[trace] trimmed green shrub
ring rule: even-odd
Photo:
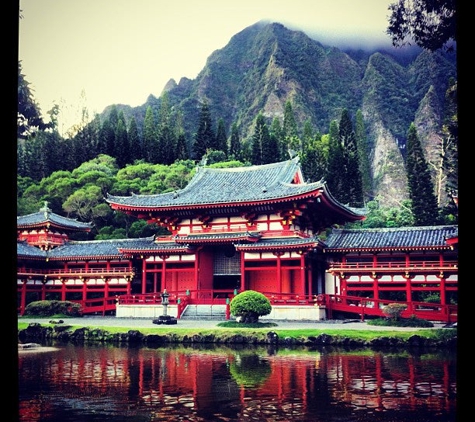
[[[238,294],[231,300],[230,309],[231,314],[236,317],[236,321],[244,323],[256,323],[259,317],[270,314],[272,307],[268,298],[261,293],[253,290],[247,290]]]
[[[407,305],[406,304],[398,303],[390,303],[382,309],[383,313],[393,320],[398,320],[403,312],[407,309]]]
[[[42,301],[38,301],[32,302],[27,305],[25,309],[25,315],[36,316],[52,316],[56,315],[73,316],[82,316],[82,308],[80,304],[68,301],[48,300],[44,300]]]

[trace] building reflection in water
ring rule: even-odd
[[[142,417],[149,421],[179,418],[186,420],[234,420],[379,421],[455,421],[457,388],[456,379],[456,353],[421,353],[394,351],[377,352],[367,349],[351,351],[336,349],[323,349],[319,350],[252,347],[210,347],[175,346],[160,348],[60,345],[53,351],[42,353],[19,353],[19,405],[20,421],[143,420],[134,418]]]

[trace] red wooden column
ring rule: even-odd
[[[310,267],[310,264],[306,265],[305,269],[307,280],[307,291],[309,296],[312,296],[313,294],[312,283],[312,271]],[[320,286],[320,279],[318,277],[317,285],[317,289],[319,284]]]
[[[301,281],[300,286],[301,284],[300,290],[301,290],[300,294],[303,295],[305,295],[305,256],[303,252],[300,257],[300,273]]]
[[[438,276],[440,279],[439,291],[440,303],[443,305],[447,304],[446,289],[446,280],[443,271],[440,271],[439,275]],[[439,256],[439,264],[441,268],[443,267],[444,263],[444,258],[442,253],[440,251]]]
[[[240,290],[241,292],[245,290],[245,254],[242,250],[241,253],[241,261],[240,265],[241,267],[241,271]]]
[[[165,289],[172,290],[172,286],[167,286],[166,283],[167,276],[166,271],[167,273],[166,259],[170,257],[167,255],[163,255],[162,258],[163,259],[162,266],[161,281],[161,285],[159,289],[157,291],[157,287],[158,273],[154,273],[154,293],[164,291]]]
[[[24,280],[26,281],[22,281],[21,291],[21,295],[20,306],[21,315],[23,315],[25,310],[26,304],[26,297],[27,285],[27,281],[28,279]]]
[[[373,298],[375,299],[379,299],[379,287],[378,278],[376,277],[372,277],[373,279]],[[378,257],[376,253],[374,254],[373,255],[373,268],[377,268],[378,261]]]
[[[83,283],[82,292],[82,300],[85,302],[87,299],[87,284],[85,279],[81,279]]]
[[[61,278],[60,281],[62,285],[61,288],[61,300],[64,301],[66,300],[66,283],[65,285],[64,279]]]
[[[281,257],[283,253],[284,252],[275,252],[275,254],[277,258],[277,267],[276,272],[277,270],[276,276],[278,288],[278,293],[282,293],[282,280],[281,261]]]
[[[46,278],[45,278],[42,283],[41,292],[41,300],[46,300]]]
[[[411,277],[409,271],[406,271],[404,277],[406,280],[406,302],[411,302],[413,301],[412,294],[412,288]],[[406,252],[405,257],[405,265],[408,270],[410,269],[410,254]],[[412,305],[409,305],[409,308],[412,309]]]
[[[141,287],[142,292],[140,293],[145,294],[146,292],[146,258],[143,258],[142,263],[142,289]]]

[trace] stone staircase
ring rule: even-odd
[[[180,318],[186,320],[219,320],[226,321],[226,305],[201,305],[189,304],[185,309],[183,313]]]

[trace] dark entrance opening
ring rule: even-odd
[[[239,289],[240,285],[240,275],[214,275],[213,280],[213,289],[220,290],[230,290]]]

